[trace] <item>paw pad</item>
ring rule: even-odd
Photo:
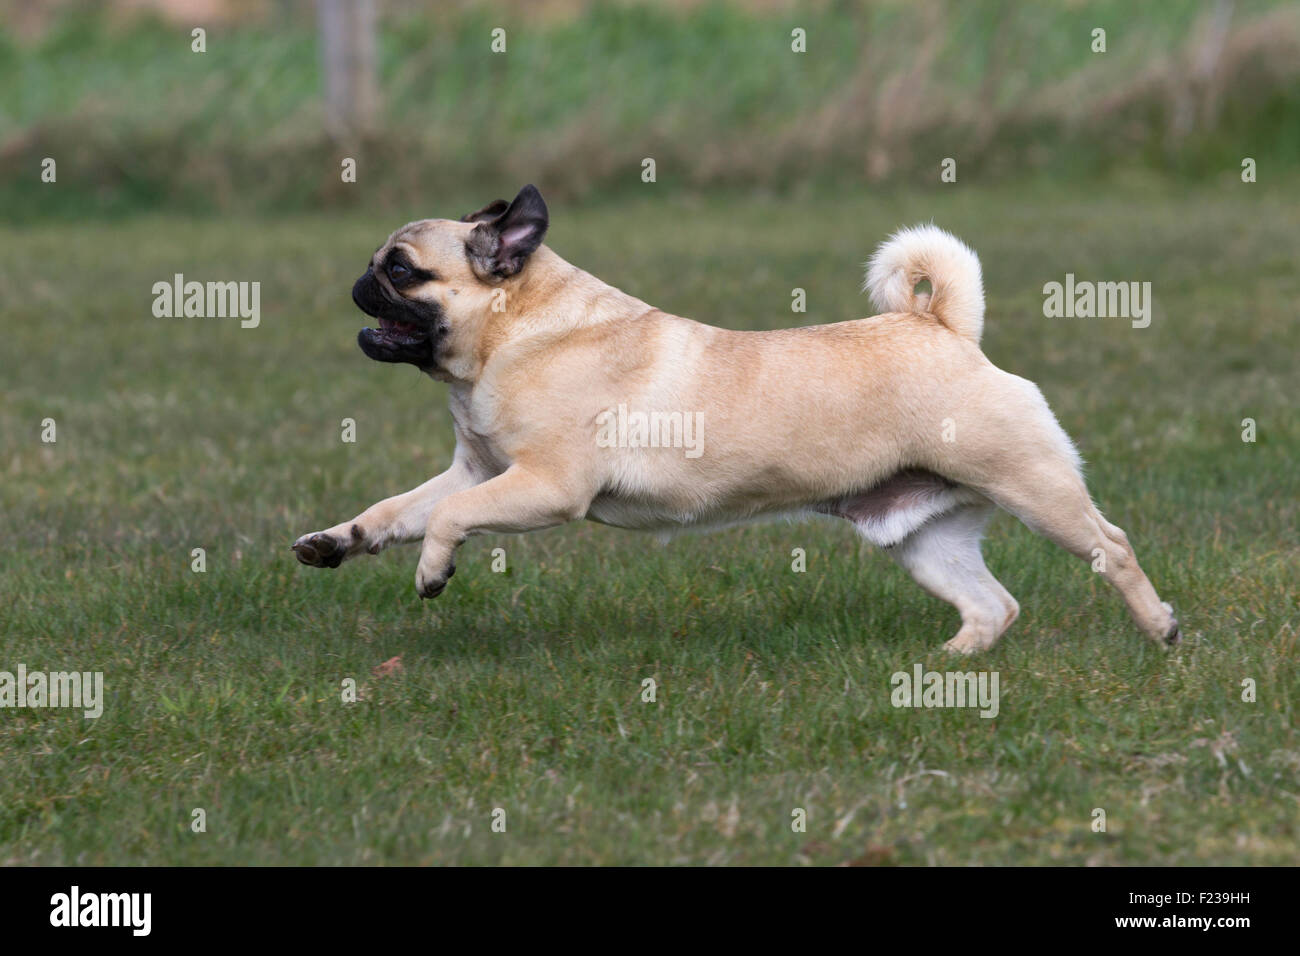
[[[346,548],[329,534],[319,533],[301,537],[292,547],[298,560],[305,565],[316,567],[337,568],[346,555]]]

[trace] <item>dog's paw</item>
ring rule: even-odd
[[[298,560],[303,564],[314,567],[337,568],[349,553],[347,544],[329,532],[318,532],[301,536],[292,546]]]
[[[986,649],[984,645],[976,641],[959,634],[943,644],[942,649],[951,654],[962,656],[970,656],[981,652]]]
[[[416,573],[415,583],[418,595],[423,599],[432,599],[440,595],[455,572],[455,563],[450,563],[435,570],[433,566],[429,565],[422,559]]]
[[[1170,613],[1171,617],[1171,622],[1168,626],[1162,638],[1162,643],[1168,647],[1172,647],[1176,646],[1182,642],[1182,638],[1180,626],[1178,619],[1173,616],[1173,608],[1171,604],[1167,602],[1161,602],[1164,609]]]
[[[942,646],[943,650],[955,655],[968,656],[983,652],[990,649],[996,642],[999,633],[986,626],[980,626],[969,623],[964,623],[956,635]]]

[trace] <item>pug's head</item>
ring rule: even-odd
[[[366,271],[355,283],[351,294],[359,309],[379,321],[378,328],[363,328],[357,342],[367,356],[378,361],[413,364],[425,371],[435,371],[458,353],[471,350],[492,310],[496,291],[523,275],[549,224],[548,210],[538,190],[531,184],[524,187],[511,203],[499,199],[458,221],[435,219],[412,222],[393,233],[374,255]]]

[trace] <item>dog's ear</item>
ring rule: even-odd
[[[469,213],[461,217],[460,222],[477,223],[497,218],[508,208],[509,204],[505,199],[497,199],[475,212]]]
[[[480,275],[504,278],[517,274],[541,243],[549,225],[549,214],[542,196],[533,184],[524,187],[506,209],[494,218],[478,222],[466,242],[466,248],[471,264]]]

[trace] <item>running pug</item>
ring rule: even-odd
[[[669,315],[573,266],[541,243],[548,227],[548,207],[531,184],[508,203],[501,199],[459,221],[432,219],[407,224],[388,237],[352,290],[355,303],[379,324],[358,334],[360,348],[377,361],[411,364],[447,384],[457,445],[450,468],[413,490],[379,502],[349,521],[300,538],[292,547],[302,563],[325,568],[396,543],[424,541],[414,583],[425,599],[440,595],[453,573],[456,548],[470,535],[532,531],[583,518],[632,530],[723,525],[776,514],[816,514],[845,519],[898,560],[927,592],[956,606],[963,624],[946,646],[964,654],[989,648],[1018,616],[1019,605],[983,564],[979,540],[997,506],[1091,565],[1120,592],[1141,631],[1164,645],[1180,640],[1179,624],[1140,567],[1124,532],[1104,518],[1089,498],[1075,448],[1033,383],[994,367],[979,349],[985,305],[979,260],[961,241],[932,225],[902,230],[881,247],[868,265],[865,285],[882,314],[852,322],[763,332],[732,331]],[[675,432],[685,420],[699,425],[694,450],[681,447]],[[665,435],[644,434],[647,419]],[[932,291],[915,291],[924,278]]]

